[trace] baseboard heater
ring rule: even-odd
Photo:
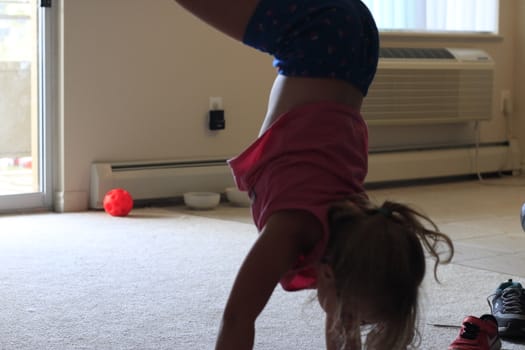
[[[234,186],[232,174],[225,159],[205,160],[148,162],[116,163],[92,163],[91,171],[90,208],[102,209],[104,195],[112,188],[123,188],[130,192],[135,200],[157,200],[181,197],[185,192],[196,191],[208,191],[224,193],[226,187]]]
[[[234,185],[231,171],[224,159],[218,160],[206,160],[163,162],[107,163],[92,163],[91,179],[90,208],[102,209],[103,196],[111,189],[118,187],[127,189],[136,200],[155,200],[181,197],[185,191],[205,191],[224,192],[225,188]],[[437,178],[483,173],[492,173],[502,171],[517,171],[521,167],[518,143],[512,143],[475,147],[371,153],[369,159],[369,172],[366,183],[377,183]]]
[[[376,183],[451,177],[470,175],[503,172],[518,172],[520,168],[520,153],[518,143],[513,141],[503,144],[477,146],[469,146],[453,148],[418,150],[412,150],[393,152],[383,152],[371,153],[369,157],[369,170],[366,183]]]

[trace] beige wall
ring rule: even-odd
[[[269,56],[245,47],[215,31],[183,11],[174,1],[118,0],[106,1],[61,0],[61,34],[60,106],[58,165],[56,189],[60,210],[81,210],[87,208],[89,186],[90,164],[95,161],[123,161],[223,157],[233,156],[256,137],[265,109],[267,94],[275,74]],[[505,89],[515,90],[515,39],[516,9],[519,5],[523,17],[524,3],[518,0],[502,0],[502,38],[494,39],[436,37],[432,38],[383,37],[383,45],[393,45],[475,47],[487,50],[496,60],[496,94]],[[221,96],[224,100],[227,123],[226,130],[213,133],[206,129],[206,116],[210,96]],[[489,142],[506,140],[505,118],[497,111],[494,120],[483,125],[483,140]]]
[[[62,167],[57,185],[58,201],[65,201],[64,206],[73,210],[86,207],[89,188],[90,163],[96,161],[154,160],[203,157],[227,157],[236,153],[257,135],[273,73],[271,58],[248,49],[208,27],[186,13],[172,0],[147,1],[143,0],[86,1],[76,0],[62,1],[63,99],[62,131],[63,141],[59,151]],[[222,96],[228,124],[226,130],[212,133],[206,129],[206,119],[210,96]]]

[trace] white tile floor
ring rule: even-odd
[[[387,199],[399,201],[412,205],[427,214],[438,224],[439,228],[453,239],[457,251],[452,263],[483,270],[524,277],[525,283],[525,236],[520,223],[520,209],[525,200],[525,177],[509,177],[482,181],[475,180],[425,185],[395,187],[369,190],[369,195],[376,203]],[[249,209],[232,207],[223,203],[218,209],[210,211],[191,211],[192,214],[230,220],[252,223]],[[188,210],[181,206],[180,210]]]
[[[450,235],[454,242],[457,251],[453,263],[484,270],[525,277],[525,233],[521,227],[520,218],[521,207],[525,200],[525,178],[519,177],[512,177],[494,180],[473,181],[373,191],[372,195],[380,199],[389,198],[412,203],[427,213],[438,225],[442,231]]]

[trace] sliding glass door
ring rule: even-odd
[[[48,78],[51,67],[49,59],[51,36],[51,2],[39,0],[0,0],[0,212],[39,208],[48,208],[51,204],[51,188],[49,140],[51,113],[48,95],[50,91],[51,82]]]

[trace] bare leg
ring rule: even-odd
[[[217,29],[237,40],[242,41],[243,36],[247,25],[259,1],[260,0],[174,0],[196,16]]]

